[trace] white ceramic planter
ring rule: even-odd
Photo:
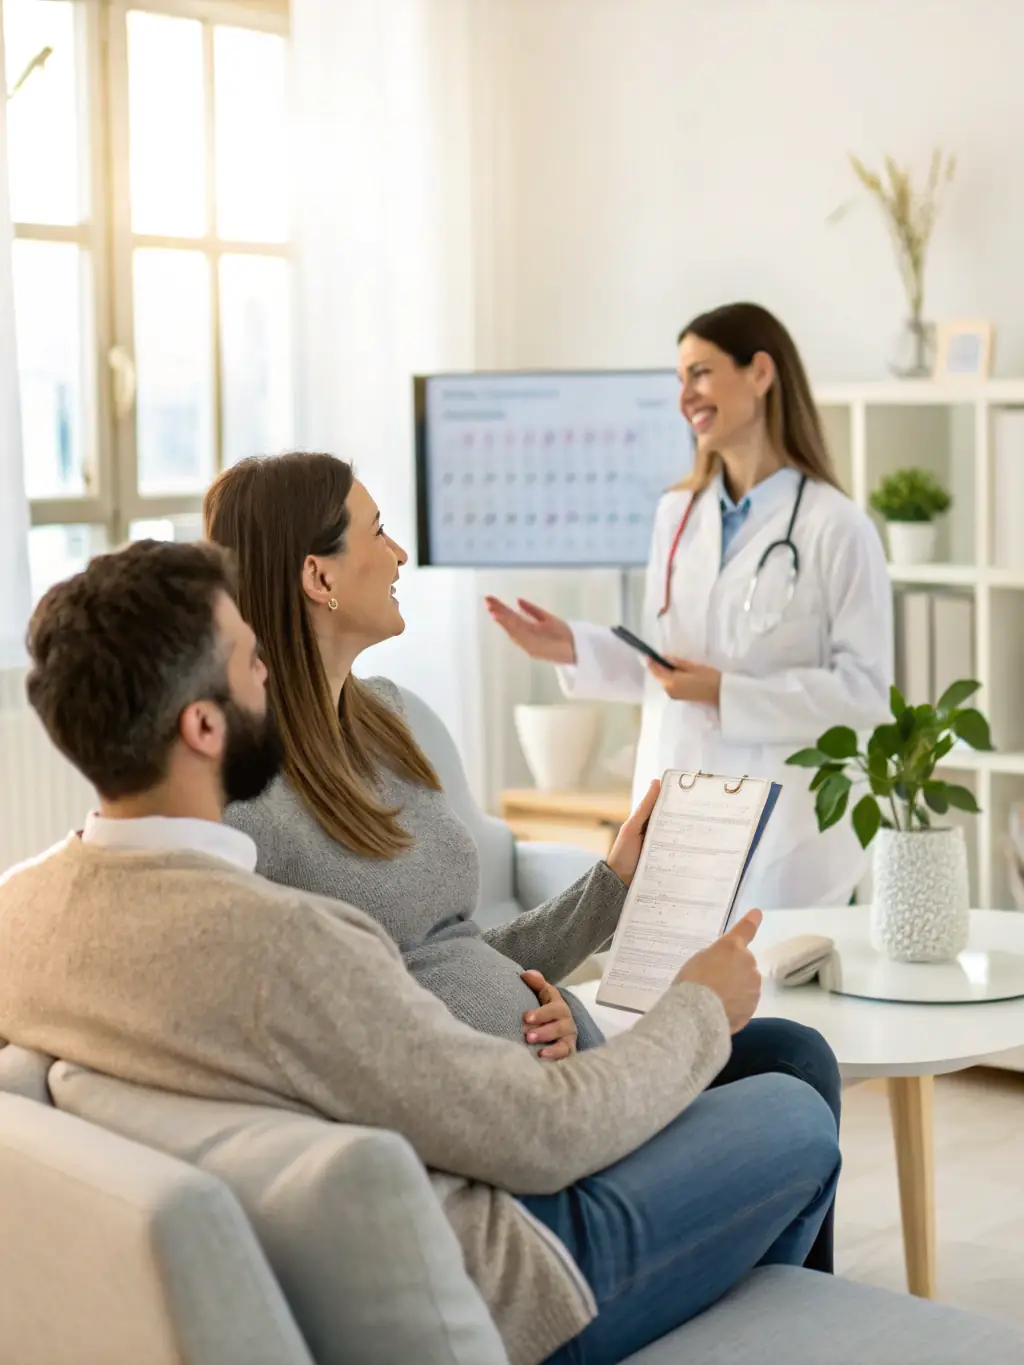
[[[599,737],[601,714],[599,708],[576,704],[559,705],[519,705],[514,708],[514,722],[525,759],[538,789],[546,791],[575,789],[580,786]]]
[[[935,522],[903,522],[891,521],[886,523],[890,560],[895,565],[910,565],[930,563],[934,559],[937,536],[937,526]]]
[[[941,962],[953,960],[967,946],[969,934],[969,900],[966,846],[962,828],[952,828],[907,832],[879,829],[874,848],[871,936],[873,947],[898,962]]]

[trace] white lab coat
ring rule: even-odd
[[[778,626],[762,636],[751,636],[744,620],[743,603],[760,556],[771,542],[784,537],[793,507],[792,496],[771,508],[721,568],[722,523],[718,484],[710,486],[697,500],[675,555],[670,611],[660,619],[669,549],[691,495],[683,491],[666,494],[657,508],[640,633],[658,652],[712,665],[722,671],[720,709],[671,699],[647,671],[644,659],[602,627],[572,622],[578,663],[558,670],[564,692],[572,698],[642,702],[642,722],[634,778],[634,803],[666,769],[698,770],[732,776],[747,774],[780,782],[784,790],[741,890],[739,910],[844,905],[866,870],[866,859],[847,818],[824,834],[818,831],[807,770],[784,766],[786,757],[840,723],[865,734],[887,717],[893,670],[893,609],[891,584],[878,532],[866,514],[842,493],[825,483],[808,480],[792,536],[801,557],[795,594]]]

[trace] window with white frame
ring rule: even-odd
[[[35,595],[106,547],[143,535],[186,539],[199,533],[201,496],[215,472],[245,455],[288,448],[293,431],[292,293],[288,211],[287,9],[278,0],[2,0],[8,105],[9,182],[14,230],[13,269],[26,487],[31,502],[30,562]]]

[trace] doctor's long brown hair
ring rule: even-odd
[[[769,355],[775,367],[775,379],[765,398],[765,417],[772,446],[788,464],[805,474],[843,491],[827,446],[819,415],[799,352],[789,332],[770,312],[759,305],[741,302],[723,306],[694,318],[679,334],[678,344],[688,335],[693,335],[727,353],[738,367],[747,368],[759,352]],[[713,450],[698,451],[692,473],[677,486],[699,494],[713,480],[721,464],[721,456]]]
[[[438,791],[439,779],[402,720],[350,674],[344,685],[336,712],[300,579],[307,554],[329,556],[343,553],[349,521],[347,501],[353,482],[352,466],[327,454],[297,453],[244,460],[221,474],[207,492],[203,510],[207,538],[233,551],[238,565],[238,608],[260,642],[268,669],[267,687],[285,750],[284,774],[327,835],[359,855],[391,859],[410,846],[412,839],[399,823],[399,812],[384,805],[373,794],[373,778],[378,764]]]

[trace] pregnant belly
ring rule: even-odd
[[[456,937],[422,945],[404,952],[405,965],[420,985],[442,1000],[456,1017],[481,1032],[523,1043],[522,1014],[538,1005],[536,994],[520,979],[518,965],[477,937]]]

